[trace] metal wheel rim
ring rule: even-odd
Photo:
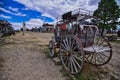
[[[104,52],[92,53],[88,53],[86,56],[87,63],[88,61],[89,63],[94,65],[99,66],[103,65],[109,62],[112,56],[112,48],[110,44],[107,39],[103,38],[100,38],[103,40],[99,43],[98,41],[95,45],[111,48],[109,49],[111,50]]]
[[[66,70],[72,74],[76,74],[80,72],[83,66],[84,58],[83,48],[82,45],[81,45],[79,40],[77,40],[79,39],[75,37],[68,35],[70,36],[66,36],[66,37],[63,41],[63,43],[61,43],[60,48],[60,56],[62,63]],[[79,49],[76,53],[75,49]],[[77,42],[77,44],[75,47],[74,40],[76,44]],[[73,51],[69,52],[72,48]],[[81,51],[80,49],[81,46]],[[68,49],[71,48],[70,50]],[[70,40],[71,38],[71,42]]]
[[[54,57],[55,54],[54,43],[55,42],[51,41],[49,43],[49,51],[50,57]]]

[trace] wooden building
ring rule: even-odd
[[[42,26],[42,31],[45,32],[54,32],[54,25],[52,24],[44,23]]]

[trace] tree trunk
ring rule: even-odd
[[[104,30],[105,30],[103,26],[101,33],[101,36],[103,36]]]

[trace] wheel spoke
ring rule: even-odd
[[[66,56],[66,53],[65,52],[61,52],[60,56],[63,56],[61,57]]]
[[[81,68],[81,67],[74,57],[73,56],[73,61],[76,63],[79,68]]]
[[[70,58],[66,57],[65,65],[67,66],[67,64],[69,60],[69,59]]]
[[[63,49],[61,49],[62,52],[67,53],[67,51]]]
[[[99,46],[103,44],[105,41],[104,39],[102,42],[98,44]]]
[[[71,44],[71,48],[73,48],[75,44],[75,43],[74,39]]]
[[[69,65],[71,65],[71,61],[69,57],[68,64],[68,68],[69,70],[71,66]]]
[[[93,53],[90,60],[91,63],[93,59]]]
[[[104,58],[98,53],[97,53],[101,59],[101,60],[105,62]]]
[[[76,45],[73,47],[73,51],[79,46]]]
[[[105,45],[103,45],[103,47],[107,47],[108,46],[109,48],[109,45],[107,44]]]
[[[73,57],[70,58],[72,58],[71,62],[72,60],[73,66],[76,72],[78,72],[77,68],[74,62],[75,62]]]
[[[73,57],[80,61],[82,61],[82,59],[80,57],[73,55]]]
[[[108,56],[103,53],[100,52],[100,54],[108,58],[110,58]]]
[[[80,52],[78,51],[74,51],[71,53],[77,54],[75,53],[80,54]]]
[[[92,54],[89,54],[86,58],[86,59],[90,58]]]
[[[69,44],[68,42],[69,42],[67,37],[65,40],[68,48]]]
[[[99,37],[96,41],[96,42],[95,46],[96,45],[99,43],[100,39]]]
[[[94,53],[94,61],[96,65],[96,53]]]
[[[72,68],[70,69],[73,74],[73,66],[71,58],[70,59],[71,63],[70,67]]]
[[[66,46],[63,44],[61,44],[61,47],[65,49],[66,50],[67,50]]]
[[[66,48],[68,47],[65,40],[63,40],[63,42]]]
[[[99,62],[101,62],[99,57],[100,56],[96,55],[98,63]]]

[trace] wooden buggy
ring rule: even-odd
[[[106,38],[101,36],[100,36],[98,28],[95,24],[91,22],[91,18],[92,19],[95,17],[91,16],[90,11],[85,10],[81,9],[80,9],[66,13],[61,16],[63,17],[59,19],[55,26],[54,35],[50,41],[49,44],[50,56],[53,57],[57,54],[58,58],[59,57],[63,65],[68,72],[72,74],[76,74],[80,72],[81,71],[85,60],[90,63],[96,66],[100,66],[105,64],[108,63],[112,56],[112,48],[110,44]],[[58,50],[59,48],[59,52],[57,53],[56,50]]]

